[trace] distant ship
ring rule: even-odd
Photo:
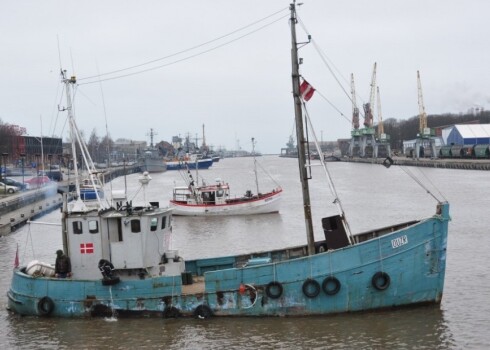
[[[160,172],[164,172],[168,169],[162,153],[158,148],[154,147],[153,140],[153,136],[156,135],[151,128],[149,133],[151,140],[150,147],[144,149],[140,155],[138,159],[138,163],[140,167],[142,172],[146,171],[152,173]]]
[[[292,135],[291,135],[287,144],[285,145],[288,147],[284,148],[281,148],[281,150],[280,157],[297,158],[298,158],[298,153],[297,149],[294,145],[294,140]]]

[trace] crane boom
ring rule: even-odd
[[[378,136],[381,138],[384,133],[384,127],[382,118],[381,101],[380,96],[379,87],[377,87],[377,101],[378,119]]]
[[[354,76],[352,72],[351,75],[351,86],[352,106],[352,125],[353,129],[359,129],[359,108],[357,107],[356,98],[355,87],[354,80]]]
[[[374,104],[376,89],[375,91],[376,81],[376,63],[375,61],[374,65],[371,82],[371,89],[369,102],[363,105],[365,114],[364,119],[364,126],[370,128],[373,126],[373,113],[372,109]]]
[[[420,135],[424,135],[427,128],[427,117],[423,100],[423,96],[421,83],[420,74],[418,70],[417,72],[418,94],[419,116],[419,129]]]

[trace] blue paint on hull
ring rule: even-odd
[[[197,162],[198,163],[190,161],[188,162],[171,161],[167,162],[167,170],[179,170],[183,169],[186,170],[187,168],[191,170],[195,170],[196,168],[201,169],[208,169],[213,164],[213,160],[211,159],[202,159]]]
[[[255,266],[208,271],[220,266],[227,267],[236,264],[236,256],[190,261],[186,265],[197,272],[202,267],[205,280],[205,291],[185,295],[181,277],[155,277],[142,280],[123,280],[114,286],[104,286],[100,280],[70,280],[27,276],[20,268],[14,271],[10,290],[8,294],[8,304],[10,309],[22,315],[43,315],[38,306],[39,301],[44,297],[49,297],[55,304],[50,316],[81,317],[95,315],[98,308],[114,309],[119,314],[149,314],[163,315],[173,307],[183,316],[193,316],[200,305],[207,305],[215,316],[295,316],[362,311],[425,303],[440,303],[443,294],[446,260],[446,253],[449,213],[449,204],[442,204],[440,214],[397,231],[337,250]],[[316,297],[307,297],[303,291],[303,284],[308,279],[314,279],[320,286],[328,276],[334,276],[340,283],[340,291],[330,296],[321,289]],[[372,278],[380,270],[390,276],[390,284],[385,290],[374,288]],[[282,295],[276,298],[267,291],[267,285],[275,280],[282,285]]]
[[[104,194],[103,190],[85,189],[80,189],[80,196],[82,200],[93,200],[97,199],[97,192],[100,199],[104,198]]]

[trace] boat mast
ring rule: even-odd
[[[76,137],[73,122],[72,100],[71,93],[71,85],[74,85],[76,82],[76,77],[74,76],[67,78],[66,75],[66,70],[62,72],[62,81],[64,82],[66,89],[67,107],[66,109],[68,114],[68,118],[70,125],[70,135],[72,146],[72,150],[73,164],[75,175],[75,179],[77,198],[80,198],[80,189],[78,172],[77,155],[75,143]]]
[[[306,142],[304,132],[300,94],[300,82],[298,52],[298,44],[296,38],[296,24],[297,22],[295,6],[296,7],[295,1],[290,5],[291,15],[290,21],[292,45],[291,51],[292,69],[292,81],[294,101],[297,140],[298,158],[299,170],[302,187],[304,214],[306,227],[308,250],[309,255],[315,255],[314,235],[312,221],[311,208],[308,181],[308,177],[306,165]]]
[[[259,196],[259,188],[257,170],[257,164],[255,152],[255,140],[252,136],[251,140],[252,142],[252,153],[254,161],[254,168],[255,180],[256,184],[257,196]]]

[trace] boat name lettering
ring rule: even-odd
[[[392,248],[397,248],[408,243],[408,239],[406,235],[404,235],[396,238],[392,240],[391,241]]]

